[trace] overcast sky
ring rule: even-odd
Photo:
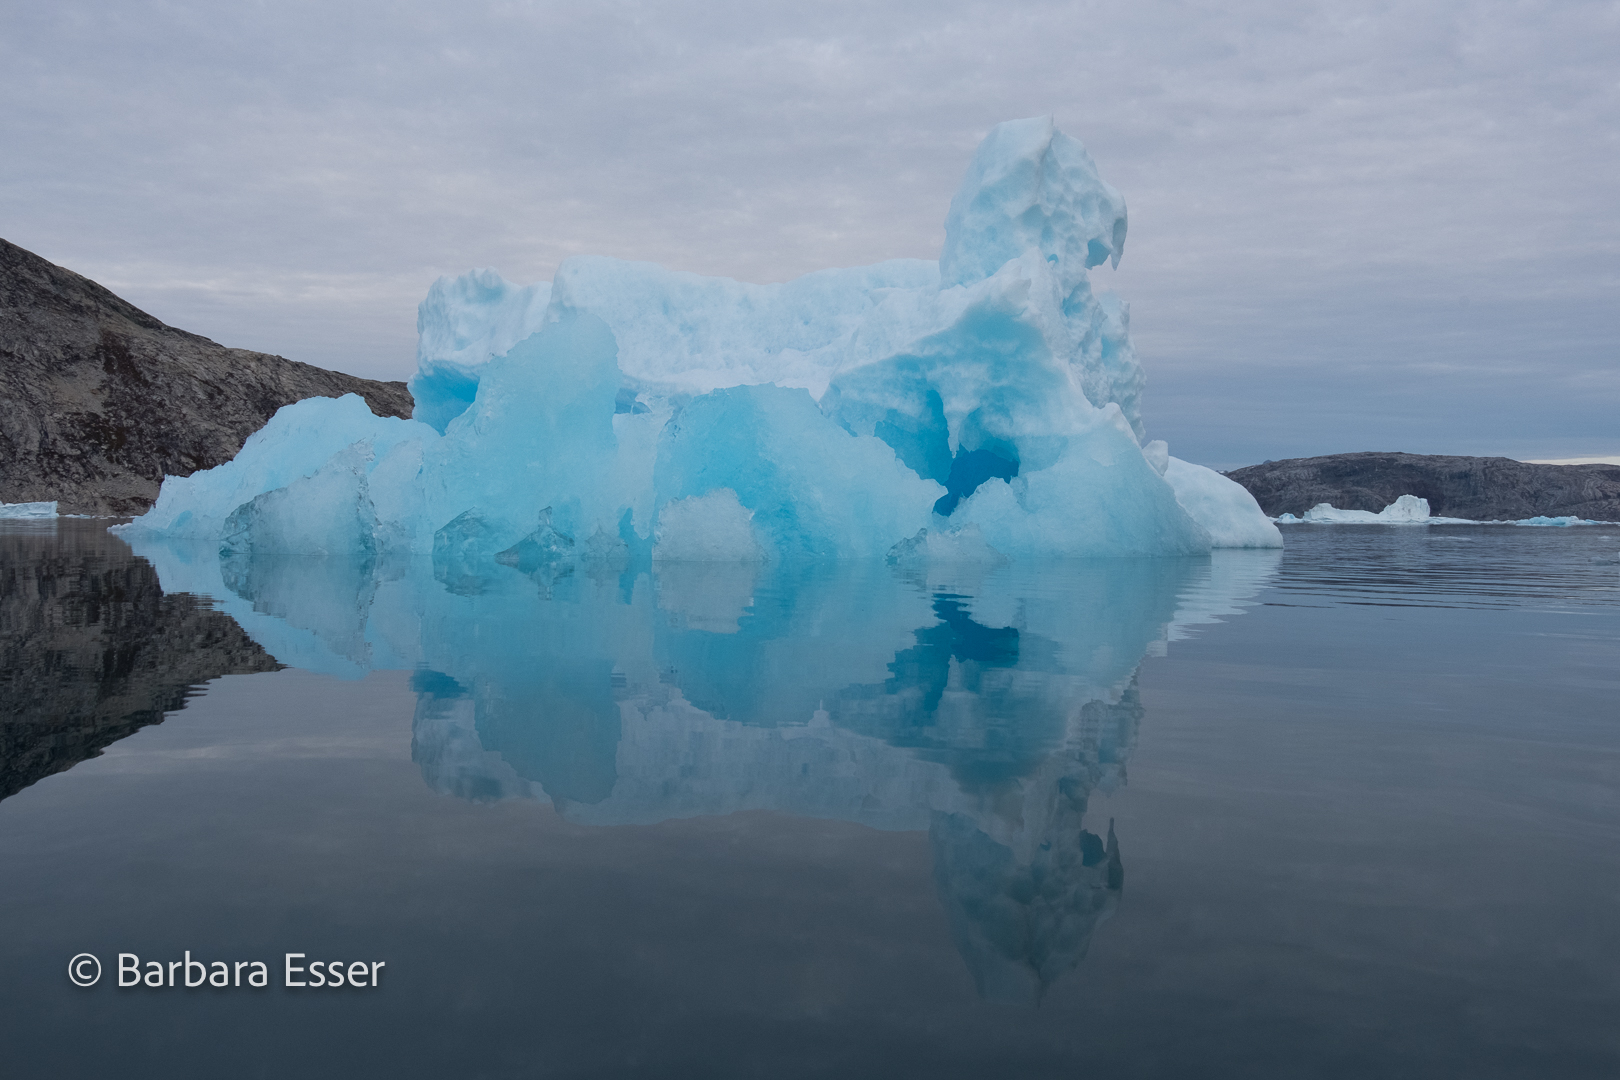
[[[1620,453],[1620,2],[1162,3],[478,3],[89,3],[0,0],[0,235],[108,286],[165,321],[221,341],[374,377],[404,378],[414,366],[415,307],[435,277],[485,265],[520,283],[549,278],[562,258],[593,252],[761,282],[894,257],[937,257],[947,203],[978,140],[998,120],[1048,113],[1085,144],[1130,206],[1130,235],[1119,271],[1095,270],[1094,283],[1131,301],[1135,341],[1147,372],[1146,423],[1177,455],[1221,467],[1292,456],[1370,449],[1548,458]]]

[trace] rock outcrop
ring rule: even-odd
[[[282,667],[227,615],[212,609],[208,599],[187,594],[164,595],[154,568],[96,522],[0,526],[0,800],[99,753],[103,748],[183,707],[198,685],[227,674],[273,671]]]
[[[1620,522],[1620,465],[1536,465],[1505,458],[1365,452],[1266,462],[1225,474],[1251,492],[1267,515],[1299,514],[1324,501],[1341,510],[1380,511],[1405,493],[1427,500],[1432,515],[1480,520],[1517,520],[1538,516],[1566,516]]]
[[[0,239],[0,502],[57,501],[60,512],[120,516],[139,514],[151,506],[165,475],[186,475],[228,461],[279,407],[308,397],[360,394],[377,414],[409,417],[413,402],[404,383],[368,380],[257,352],[223,347],[208,339],[170,327],[89,280]]]

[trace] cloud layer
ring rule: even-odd
[[[1620,219],[1613,194],[1620,163],[1620,4],[1425,2],[1398,4],[997,3],[344,4],[65,3],[10,7],[0,19],[0,235],[104,283],[169,322],[215,338],[365,375],[402,378],[413,362],[415,305],[435,276],[487,265],[520,282],[550,277],[560,259],[589,251],[763,282],[896,256],[935,257],[947,202],[978,139],[999,119],[1047,113],[1087,145],[1131,207],[1131,235],[1122,267],[1095,278],[1132,301],[1135,333],[1150,376],[1147,422],[1179,454],[1222,466],[1302,454],[1374,449],[1564,457],[1620,451]]]

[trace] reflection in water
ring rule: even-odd
[[[0,800],[101,752],[105,747],[183,707],[194,687],[223,675],[277,670],[281,666],[226,616],[212,610],[207,600],[187,595],[165,595],[151,564],[132,556],[127,545],[108,534],[103,525],[67,521],[0,525]]]
[[[412,669],[417,698],[412,754],[433,789],[466,799],[545,798],[571,822],[610,826],[758,809],[929,833],[940,895],[959,949],[984,996],[1030,1003],[1085,955],[1094,927],[1112,911],[1125,878],[1120,844],[1109,822],[1086,822],[1089,797],[1121,784],[1142,713],[1135,689],[1138,665],[1193,625],[1236,612],[1276,569],[1277,552],[1226,552],[1195,560],[1106,560],[1042,566],[896,568],[864,564],[662,566],[655,574],[602,565],[562,571],[546,560],[481,563],[446,554],[387,566],[342,559],[216,557],[167,547],[146,548],[170,589],[209,594],[280,662],[346,677],[377,668]]]

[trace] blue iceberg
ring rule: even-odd
[[[980,146],[949,209],[940,261],[899,260],[763,286],[669,271],[655,265],[588,256],[565,261],[552,283],[519,288],[487,270],[437,282],[420,308],[414,420],[375,417],[358,397],[307,400],[284,408],[228,464],[184,478],[167,478],[155,507],[129,530],[218,544],[225,554],[430,555],[453,578],[459,565],[618,562],[770,563],[825,558],[997,562],[1007,558],[1201,554],[1215,547],[1280,547],[1280,534],[1243,488],[1210,470],[1171,458],[1163,441],[1146,441],[1140,410],[1143,375],[1130,341],[1126,305],[1092,291],[1089,269],[1120,260],[1126,234],[1126,206],[1080,144],[1043,117],[1000,124]]]

